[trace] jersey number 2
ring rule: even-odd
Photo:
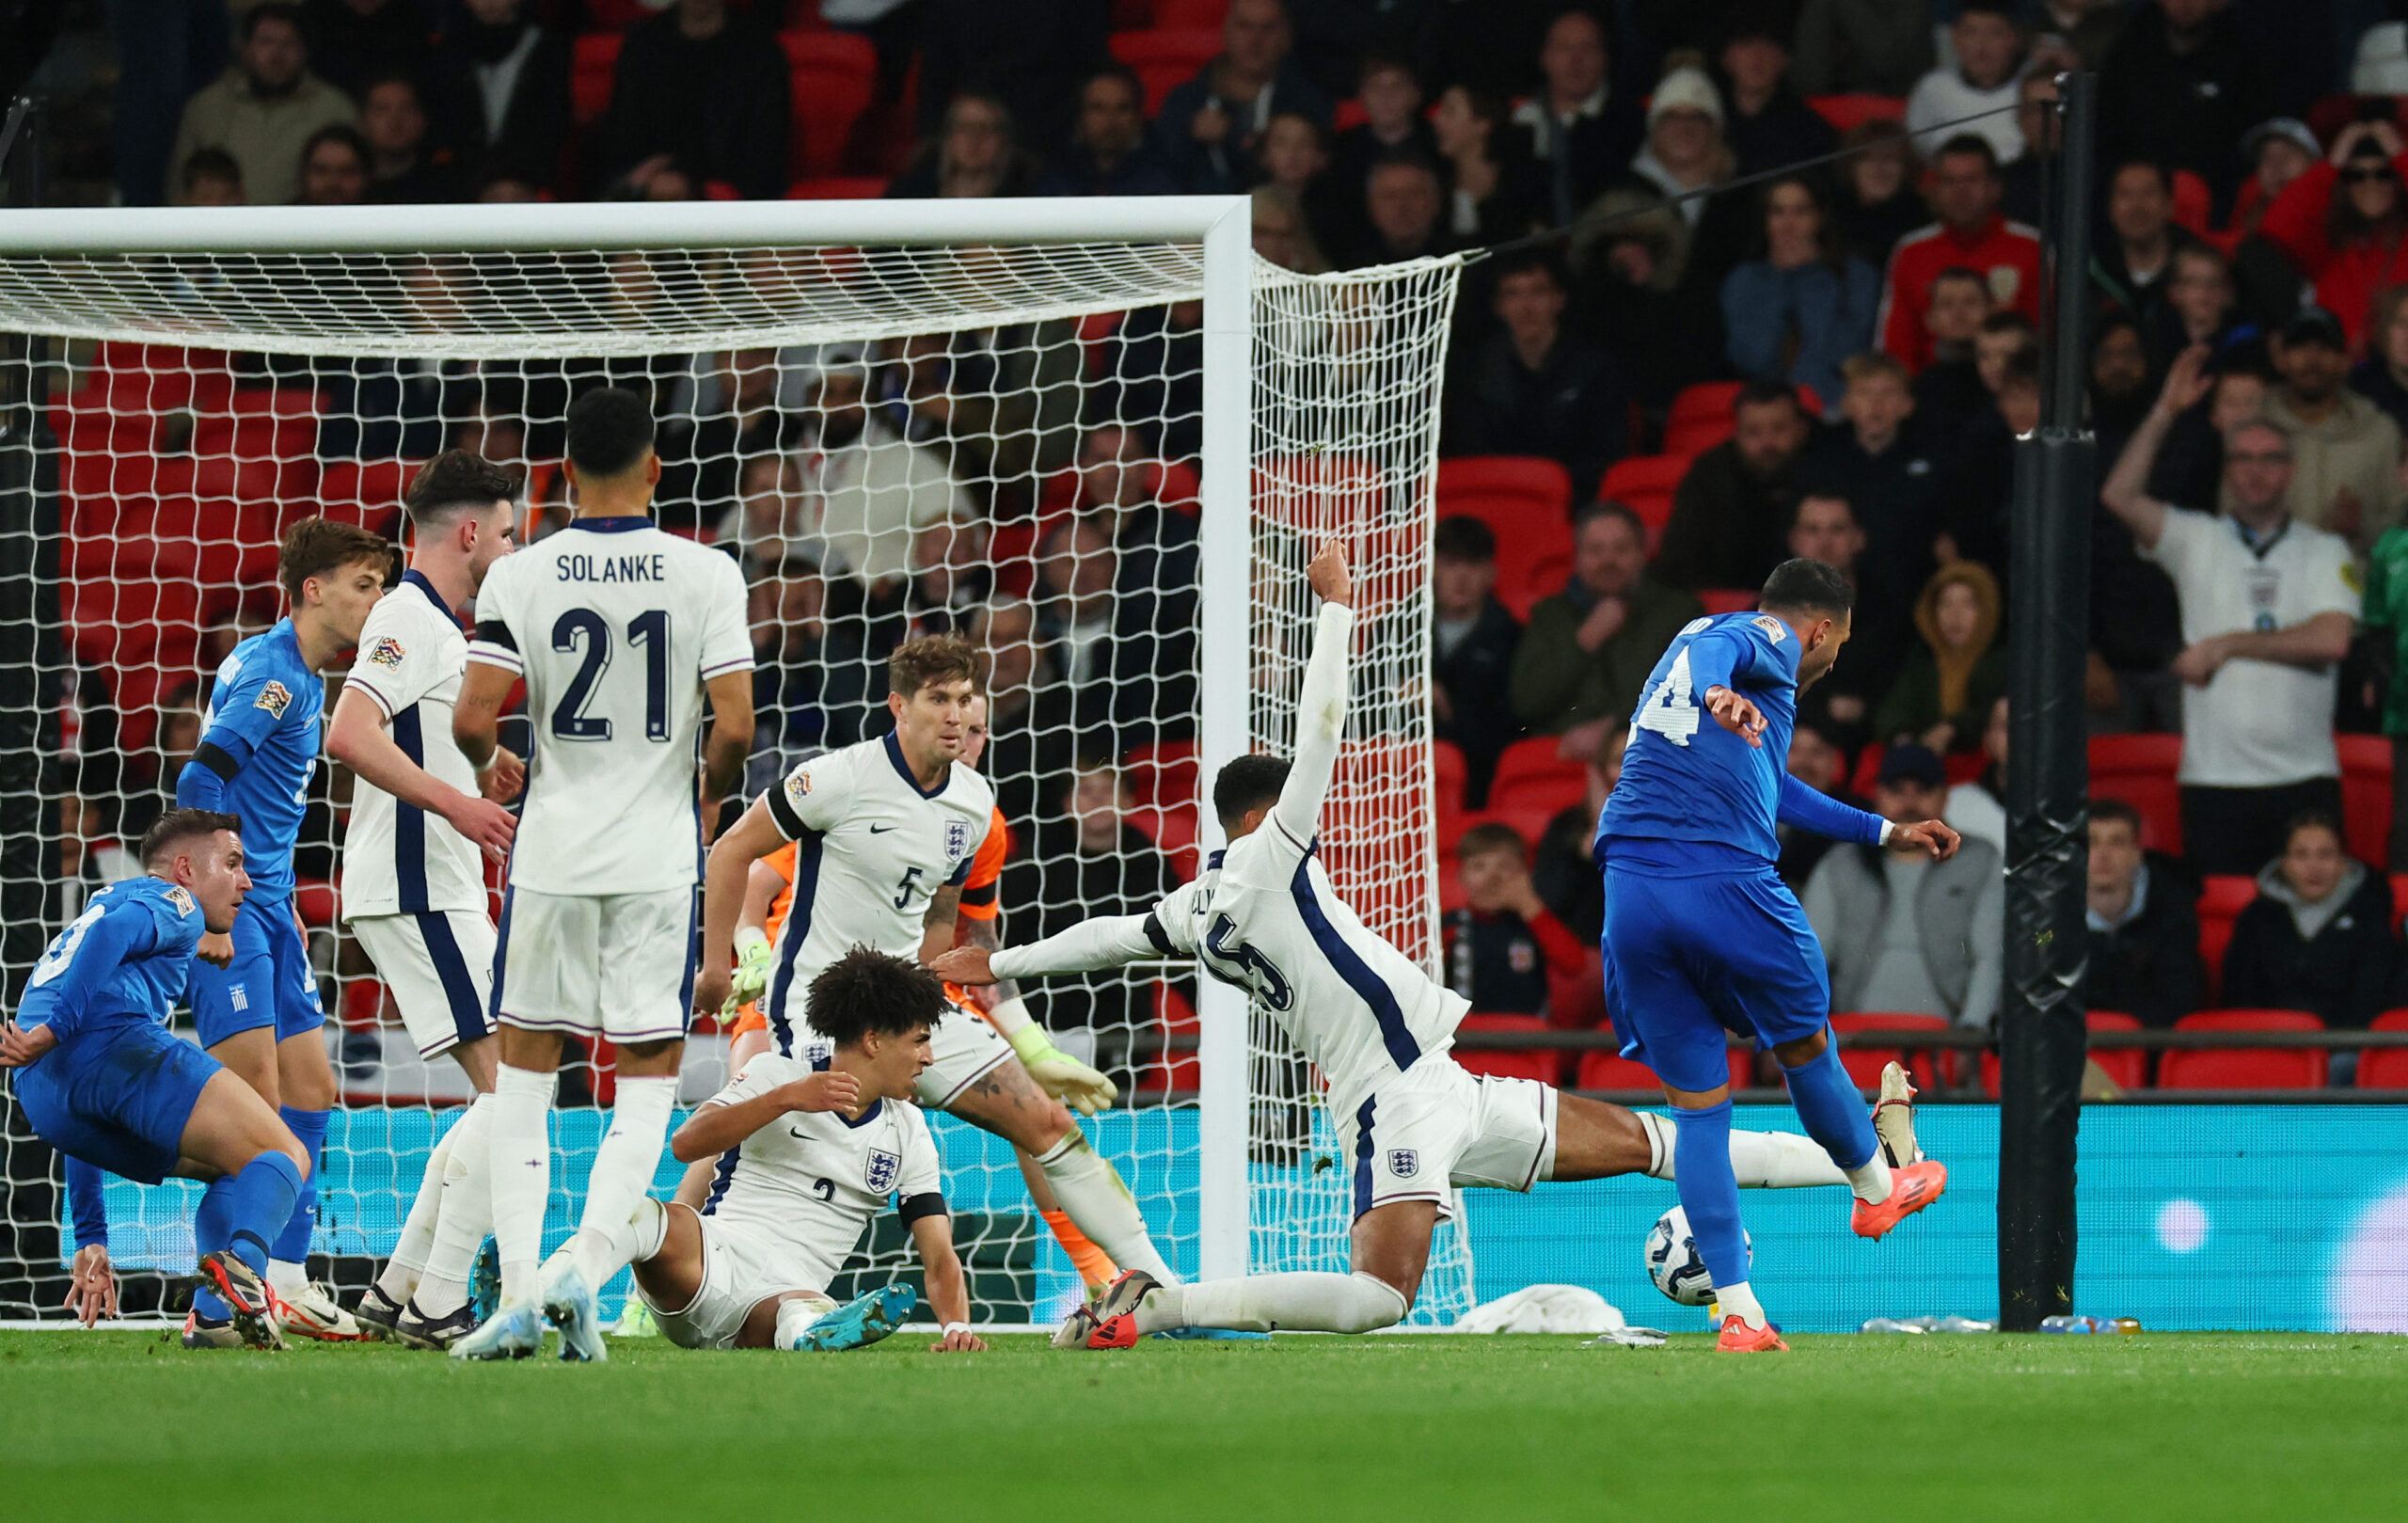
[[[612,638],[610,627],[599,613],[586,608],[562,611],[552,628],[552,646],[556,652],[568,653],[584,644],[583,659],[552,712],[551,732],[562,739],[582,741],[610,740],[614,727],[608,716],[591,716],[583,712],[594,687],[610,664]],[[653,742],[669,739],[667,703],[670,618],[666,611],[655,610],[639,614],[626,626],[626,643],[644,649],[646,674],[645,737]]]
[[[1634,724],[1639,731],[1659,734],[1675,745],[1687,747],[1701,726],[1701,711],[1692,695],[1692,680],[1688,651],[1685,648],[1675,658],[1672,667],[1641,704]]]

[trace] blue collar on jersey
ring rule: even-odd
[[[448,619],[456,624],[458,617],[428,579],[421,572],[412,569],[404,573],[402,579],[404,583],[417,586],[431,603]]]
[[[1227,852],[1226,849],[1211,851],[1206,864],[1207,870],[1216,870],[1222,867]]]
[[[877,1118],[882,1113],[883,1096],[874,1101],[858,1120],[845,1117],[841,1111],[832,1112],[850,1129],[857,1129]],[[811,1058],[811,1066],[814,1071],[828,1071],[831,1068],[831,1054],[823,1049]]]
[[[605,533],[628,531],[655,527],[652,519],[642,515],[573,518],[566,528]]]
[[[898,775],[923,799],[932,799],[942,794],[950,784],[950,767],[943,778],[934,788],[923,788],[905,760],[897,734],[891,729],[884,738],[884,751]]]

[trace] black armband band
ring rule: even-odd
[[[788,840],[798,840],[809,833],[809,829],[787,796],[786,786],[782,783],[772,786],[762,795],[771,818],[784,837]]]
[[[201,765],[226,782],[232,782],[240,769],[240,764],[227,752],[213,742],[203,741],[197,748],[191,760]]]
[[[476,625],[473,638],[479,642],[515,652],[518,650],[517,643],[507,624],[499,620],[483,620]]]
[[[980,886],[964,888],[959,901],[964,907],[982,908],[996,904],[999,897],[997,883],[992,882]]]
[[[941,1193],[931,1191],[909,1197],[898,1201],[896,1211],[899,1221],[907,1227],[924,1217],[947,1215],[947,1207]]]
[[[1156,912],[1149,912],[1144,919],[1143,929],[1148,940],[1160,955],[1166,957],[1176,956],[1176,950]]]

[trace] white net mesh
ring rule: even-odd
[[[1200,663],[1200,601],[1252,596],[1250,743],[1287,746],[1306,612],[1300,545],[1324,531],[1349,535],[1365,592],[1354,732],[1327,822],[1334,874],[1372,927],[1427,963],[1436,947],[1426,703],[1426,573],[1439,377],[1457,271],[1449,263],[1310,280],[1256,265],[1253,588],[1205,586],[1198,561],[1203,263],[1195,243],[311,255],[140,254],[0,258],[0,328],[37,336],[7,361],[55,433],[36,511],[55,512],[56,602],[40,672],[55,818],[0,822],[19,839],[38,829],[47,936],[104,882],[138,870],[126,848],[171,800],[218,661],[282,611],[274,576],[279,532],[313,512],[401,535],[399,494],[420,459],[461,445],[525,471],[524,536],[540,540],[567,517],[558,462],[568,402],[605,382],[644,392],[661,423],[663,525],[728,547],[746,566],[759,669],[751,792],[802,756],[883,731],[883,656],[910,635],[955,630],[986,646],[994,664],[993,739],[984,763],[1016,842],[999,886],[1006,941],[1028,941],[1090,915],[1137,912],[1196,869]],[[320,1182],[319,1271],[356,1287],[391,1246],[427,1151],[469,1091],[449,1058],[422,1061],[337,902],[350,777],[322,766],[296,859],[341,1094]],[[1194,970],[1163,966],[1032,989],[1034,1013],[1122,1086],[1124,1105],[1087,1126],[1136,1191],[1158,1245],[1183,1274],[1197,1267],[1197,1129],[1246,1121],[1197,1114]],[[1347,1209],[1315,1083],[1259,1019],[1253,1068],[1252,1261],[1259,1268],[1341,1261]],[[1008,1146],[940,1118],[948,1189],[981,1317],[1008,1323],[1053,1316],[1080,1282],[1031,1208]],[[50,1311],[66,1245],[59,1165],[9,1105],[0,1315]],[[168,1277],[191,1268],[191,1188],[116,1183],[108,1193],[119,1265]],[[565,1071],[546,1245],[566,1234],[613,1087],[607,1051]],[[704,1025],[689,1048],[682,1090],[691,1103],[721,1082],[727,1034]],[[1442,1245],[1421,1315],[1466,1304],[1468,1262]],[[904,1257],[891,1219],[872,1238],[873,1260]],[[136,1277],[130,1309],[173,1297]]]

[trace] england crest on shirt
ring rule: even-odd
[[[946,822],[943,840],[943,852],[948,861],[958,861],[969,854],[969,824],[964,820],[950,820]]]
[[[902,1162],[898,1154],[880,1150],[871,1150],[866,1156],[864,1174],[866,1188],[873,1194],[882,1195],[892,1192],[899,1176]]]

